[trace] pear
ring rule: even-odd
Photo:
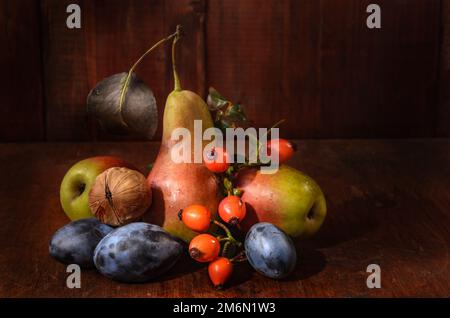
[[[258,169],[245,169],[238,173],[236,186],[243,191],[242,200],[246,203],[247,211],[246,217],[241,224],[243,230],[248,231],[252,225],[261,222],[266,222],[274,224],[290,236],[303,238],[311,236],[317,232],[321,226],[325,218],[327,210],[325,197],[320,187],[312,178],[301,172],[286,165],[281,165],[276,173],[272,174],[262,174]]]
[[[182,90],[175,66],[174,50],[175,44],[172,48],[175,88],[167,98],[164,111],[162,141],[158,155],[151,171],[147,179],[152,191],[152,205],[146,215],[144,220],[150,223],[162,226],[168,232],[188,243],[194,236],[198,234],[187,228],[178,218],[178,211],[192,204],[200,204],[206,206],[214,219],[220,199],[219,183],[215,175],[211,172],[201,163],[175,163],[171,157],[171,149],[177,142],[171,140],[172,131],[177,128],[187,128],[194,137],[194,120],[201,120],[203,131],[213,126],[213,121],[207,106],[203,99],[192,91]],[[177,37],[173,42],[176,43]]]

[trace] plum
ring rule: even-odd
[[[52,257],[61,262],[67,264],[77,264],[81,267],[86,268],[90,268],[94,267],[93,258],[95,248],[102,238],[114,229],[107,225],[101,223],[96,218],[86,218],[71,222],[59,229],[53,236],[49,244],[49,252]]]
[[[291,238],[273,224],[263,222],[255,224],[251,227],[246,236],[245,243],[245,249],[248,261],[253,268],[260,273],[265,276],[276,279],[283,278],[287,276],[294,270],[297,260],[296,250]]]
[[[176,262],[182,254],[183,250],[183,244],[159,226],[141,222],[137,222],[128,224],[113,231],[103,238],[96,248],[94,254],[94,262],[96,267],[101,273],[107,277],[118,281],[132,283],[144,282],[154,278],[169,270]]]

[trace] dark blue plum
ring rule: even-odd
[[[248,261],[255,270],[267,277],[277,279],[286,277],[294,270],[297,260],[297,256],[295,247],[290,237],[281,230],[272,224],[268,223],[257,223],[251,227],[246,236],[245,243],[245,249]]]
[[[53,236],[49,244],[49,252],[52,257],[61,262],[67,264],[77,264],[81,267],[86,268],[90,268],[94,267],[93,258],[95,248],[102,238],[114,229],[113,228],[100,222],[94,218],[87,218],[71,222],[59,229]]]
[[[104,275],[112,279],[124,282],[135,283],[144,282],[161,275],[172,267],[183,253],[183,245],[176,239],[159,226],[141,222],[127,224],[115,230],[102,239],[96,248],[94,254],[94,262],[97,269]]]

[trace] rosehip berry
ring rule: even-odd
[[[205,153],[204,160],[205,166],[211,171],[215,173],[221,173],[225,172],[228,168],[229,166],[228,159],[228,155],[226,151],[222,148],[218,147],[214,147],[211,151],[206,154]]]
[[[219,205],[218,211],[220,216],[222,220],[229,224],[234,226],[238,224],[245,218],[246,212],[246,205],[239,196],[230,195],[222,200]]]
[[[190,243],[189,248],[189,253],[192,258],[199,262],[210,262],[214,260],[218,257],[220,250],[220,244],[219,240],[215,237],[209,234],[200,234],[193,238]]]
[[[279,163],[281,164],[285,162],[291,158],[296,150],[296,145],[292,143],[285,139],[273,139],[267,142],[267,152],[268,156],[273,156],[277,154],[278,154],[279,159]]]
[[[208,269],[209,276],[212,282],[216,289],[221,289],[225,283],[230,277],[232,273],[233,269],[233,265],[229,259],[224,257],[220,257],[215,260],[209,264]]]
[[[210,226],[211,220],[211,214],[209,210],[205,206],[199,205],[192,205],[180,210],[178,215],[181,221],[189,228],[195,231],[199,232],[203,232],[207,231]]]

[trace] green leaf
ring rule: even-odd
[[[224,98],[217,90],[210,86],[209,90],[209,94],[207,99],[207,103],[210,110],[214,111],[219,109],[225,106],[230,102]]]
[[[232,193],[235,197],[236,196],[241,197],[243,193],[243,191],[241,189],[237,188],[233,188]]]
[[[225,129],[227,128],[231,128],[233,124],[228,121],[224,119],[221,120],[217,121],[215,125],[215,126],[223,131],[227,130]]]
[[[223,117],[226,118],[227,121],[231,122],[235,122],[235,123],[239,122],[243,122],[247,121],[247,120],[246,116],[240,113],[234,112],[231,113],[227,114],[227,115]]]
[[[229,167],[226,172],[227,175],[230,176],[231,176],[231,175],[234,171],[234,166],[229,166]]]
[[[224,186],[224,188],[228,191],[232,191],[233,185],[231,181],[227,178],[224,178],[223,182]]]
[[[224,132],[228,128],[244,127],[248,127],[249,123],[247,116],[245,115],[244,108],[239,104],[234,104],[223,97],[218,91],[211,87],[209,90],[208,100],[208,104],[211,111],[216,111],[215,115],[215,119],[214,123],[216,127],[220,129]]]

